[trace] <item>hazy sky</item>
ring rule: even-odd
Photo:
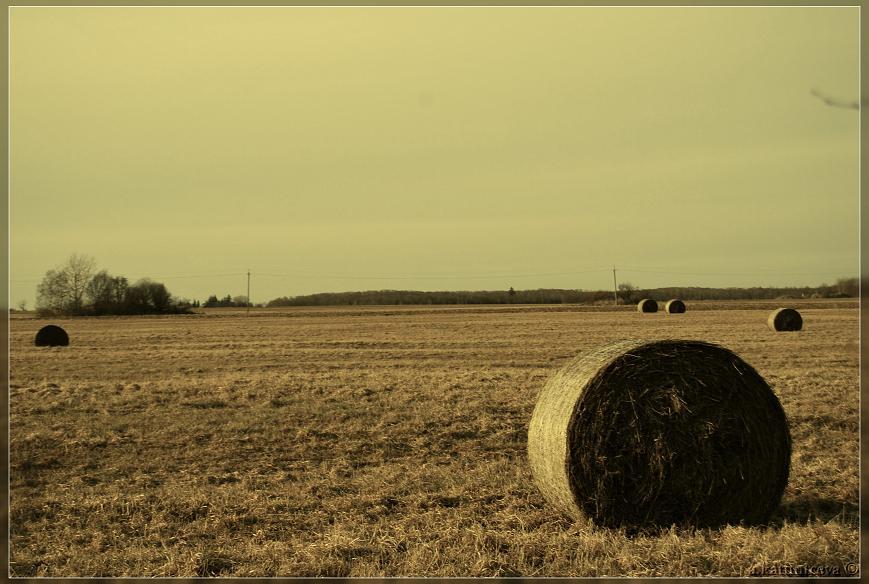
[[[10,12],[11,204],[11,303],[34,302],[37,282],[72,253],[88,254],[112,274],[163,281],[174,295],[190,298],[244,294],[248,267],[254,302],[312,292],[372,289],[612,288],[612,265],[623,279],[642,287],[677,285],[814,285],[858,274],[858,111],[825,105],[811,89],[848,101],[859,100],[858,8],[13,8]]]

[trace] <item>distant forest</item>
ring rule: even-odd
[[[277,298],[267,303],[267,307],[298,306],[373,305],[438,305],[461,304],[585,304],[612,305],[614,298],[614,291],[594,291],[559,289],[515,290],[511,288],[503,291],[436,291],[432,292],[396,290],[326,293]],[[859,293],[858,278],[841,278],[833,285],[823,285],[816,287],[769,287],[731,288],[673,287],[641,289],[626,283],[619,286],[618,296],[620,304],[634,304],[646,297],[662,302],[675,298],[686,300],[750,300],[796,298],[842,298],[857,297]]]

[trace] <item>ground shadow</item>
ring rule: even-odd
[[[853,502],[824,497],[808,495],[783,500],[779,508],[769,522],[769,527],[781,527],[785,522],[806,524],[818,520],[825,522],[838,518],[842,523],[859,523],[859,506]]]
[[[765,530],[775,530],[780,529],[786,524],[800,524],[805,525],[817,521],[826,522],[836,519],[843,524],[850,525],[859,525],[859,506],[855,503],[830,498],[811,496],[803,496],[783,500],[778,509],[767,522],[760,524],[742,524],[743,526]],[[647,525],[645,526],[623,526],[619,528],[611,528],[596,526],[597,529],[609,530],[613,533],[622,533],[630,539],[643,536],[657,536],[671,527],[664,525]],[[674,527],[691,531],[698,529],[721,529],[725,525],[704,525],[682,524]]]

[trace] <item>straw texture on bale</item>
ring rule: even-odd
[[[69,337],[64,329],[55,325],[46,325],[37,332],[35,339],[35,346],[69,346]]]
[[[649,313],[654,313],[658,311],[658,306],[656,301],[652,299],[643,299],[638,302],[637,306],[638,312]]]
[[[680,314],[686,312],[686,308],[684,302],[678,299],[672,299],[665,304],[665,311],[669,314]]]
[[[769,328],[774,331],[798,331],[802,329],[803,322],[800,313],[794,309],[788,308],[779,308],[771,313],[768,318],[767,323]]]
[[[601,526],[638,528],[677,525],[716,526],[743,522],[747,525],[765,523],[778,506],[789,475],[791,444],[786,417],[778,400],[763,378],[738,356],[723,347],[699,341],[630,341],[611,343],[574,359],[551,377],[540,394],[528,430],[528,456],[534,480],[546,500],[568,516],[589,518]]]

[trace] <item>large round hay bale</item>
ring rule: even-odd
[[[738,356],[723,347],[699,341],[629,341],[616,342],[575,358],[551,377],[538,397],[528,432],[528,455],[535,482],[546,499],[562,512],[575,517],[590,517],[597,525],[636,527],[683,525],[763,524],[777,508],[788,479],[791,445],[786,417],[780,403],[763,378]]]
[[[46,325],[37,332],[35,339],[35,346],[69,346],[69,337],[64,329],[56,325]]]
[[[672,299],[665,304],[665,311],[669,314],[680,314],[686,312],[686,308],[684,302],[678,299]]]
[[[801,330],[803,322],[800,313],[794,309],[788,308],[779,308],[771,313],[768,318],[767,323],[769,328],[774,331],[797,331]]]
[[[645,313],[654,313],[658,311],[658,306],[656,301],[652,299],[643,299],[638,302],[637,306],[638,312]]]

